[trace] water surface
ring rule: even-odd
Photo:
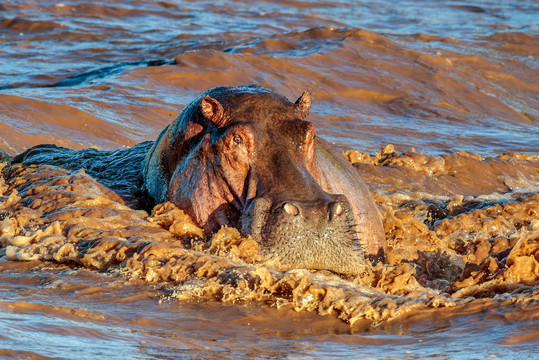
[[[535,1],[407,1],[396,3],[389,1],[167,1],[40,1],[10,0],[0,3],[0,146],[13,155],[42,142],[78,149],[88,147],[111,150],[154,139],[185,105],[205,90],[219,85],[261,84],[294,100],[307,88],[314,98],[309,117],[322,137],[337,144],[354,161],[380,204],[393,253],[387,266],[375,269],[366,279],[331,280],[317,274],[273,272],[245,257],[238,259],[203,248],[201,254],[221,277],[188,273],[185,281],[171,278],[163,265],[150,262],[150,256],[168,260],[163,249],[135,259],[132,254],[110,260],[113,251],[134,247],[140,233],[118,234],[111,230],[123,220],[149,229],[142,239],[173,238],[174,232],[162,223],[150,225],[147,214],[137,213],[84,176],[46,168],[0,180],[0,245],[0,356],[8,358],[256,358],[483,358],[532,358],[539,350],[537,265],[539,164],[539,7]],[[78,238],[97,243],[93,258],[83,251],[61,252],[53,244],[66,245],[66,239],[55,233],[51,208],[91,228],[96,221],[108,225]],[[220,282],[227,270],[217,265],[220,258],[246,263],[232,275],[270,274],[258,293]],[[75,209],[80,199],[52,180],[71,181],[77,194],[101,201],[92,214],[76,216],[61,206],[60,197]],[[61,194],[56,199],[25,192],[22,181]],[[37,229],[48,229],[57,238],[33,237]],[[324,302],[316,297],[322,290],[337,297]],[[195,256],[197,249],[187,249],[182,256]],[[16,244],[17,233],[27,242]]]

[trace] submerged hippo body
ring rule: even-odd
[[[209,90],[186,107],[176,120],[164,129],[147,154],[143,168],[143,183],[149,195],[155,202],[170,201],[185,211],[208,233],[216,231],[223,225],[233,226],[252,236],[259,244],[264,255],[277,259],[284,267],[332,270],[339,273],[360,274],[364,267],[364,256],[375,258],[383,256],[385,240],[379,213],[368,189],[355,170],[333,146],[316,137],[313,125],[305,119],[310,107],[310,95],[306,92],[294,103],[261,86],[248,85],[237,87],[220,87]]]

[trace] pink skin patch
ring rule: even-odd
[[[186,132],[185,135],[185,141],[186,141],[199,134],[203,129],[202,125],[193,122],[189,122],[187,126]]]

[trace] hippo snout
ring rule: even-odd
[[[258,198],[252,202],[243,217],[243,231],[250,234],[260,243],[261,253],[268,257],[276,259],[284,266],[288,268],[304,268],[318,270],[328,270],[340,273],[360,275],[364,268],[364,256],[355,229],[354,219],[350,205],[345,196],[328,194],[328,198],[304,201],[296,200],[289,200],[274,202],[267,198]]]

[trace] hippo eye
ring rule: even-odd
[[[242,137],[238,135],[236,135],[233,137],[233,141],[237,144],[241,144],[243,141]]]

